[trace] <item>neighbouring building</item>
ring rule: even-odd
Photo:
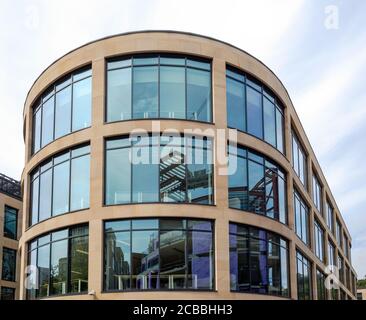
[[[27,96],[24,111],[25,166],[22,176],[23,193],[23,231],[19,246],[22,270],[27,266],[37,266],[37,287],[24,289],[26,274],[21,273],[20,299],[27,299],[240,299],[356,299],[356,274],[351,262],[351,237],[285,87],[273,72],[260,61],[239,48],[215,39],[188,33],[167,31],[145,31],[118,35],[91,42],[68,53],[53,63],[36,79]],[[339,266],[340,289],[329,292],[325,287],[328,264]],[[228,165],[219,163],[220,142],[229,160]],[[226,133],[225,141],[218,141],[217,129]],[[228,167],[228,176],[221,172]],[[237,132],[237,139],[230,128]]]
[[[0,300],[16,300],[19,296],[20,255],[18,249],[18,241],[20,237],[22,228],[22,208],[21,187],[19,182],[0,173]]]

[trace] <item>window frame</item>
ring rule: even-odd
[[[19,211],[20,210],[13,207],[6,205],[4,207],[4,222],[3,233],[4,237],[9,239],[16,240],[18,239],[18,225]],[[6,235],[5,231],[6,225],[8,221],[6,221],[7,217],[7,214],[9,214],[9,210],[14,210],[15,212],[15,228],[14,233],[15,231],[15,236],[13,237]]]

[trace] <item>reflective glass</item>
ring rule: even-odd
[[[39,196],[41,200],[39,203],[39,221],[45,220],[51,216],[52,202],[52,169],[50,169],[40,175],[40,194]]]
[[[40,297],[44,297],[49,295],[50,293],[50,286],[49,279],[51,270],[50,269],[50,245],[46,245],[38,248],[38,255],[37,264],[39,275],[38,274],[39,280],[39,288],[38,293]]]
[[[86,292],[88,289],[88,235],[83,237],[76,237],[71,239],[70,242],[70,286],[69,291],[76,293]]]
[[[40,108],[33,117],[33,152],[37,152],[41,147],[41,121],[42,111]]]
[[[262,94],[253,89],[247,86],[247,129],[249,133],[263,140],[263,122],[262,98]]]
[[[69,86],[56,94],[55,115],[55,139],[56,139],[67,134],[71,131],[71,86]]]
[[[68,240],[63,240],[52,243],[51,250],[51,290],[50,294],[65,294],[67,291],[67,284],[68,262]]]
[[[48,144],[53,140],[54,120],[54,96],[47,101],[47,102],[43,104],[42,113],[42,147],[43,147]]]
[[[92,99],[91,98],[92,78],[90,77],[78,82],[73,85],[73,104],[72,127],[72,131],[74,131],[89,127],[91,123],[91,103]]]
[[[73,211],[83,209],[89,207],[90,195],[89,196],[90,189],[89,185],[90,181],[90,155],[86,155],[78,158],[72,159],[71,164],[71,179],[70,202],[70,210]]]
[[[235,128],[242,131],[246,131],[246,123],[245,100],[245,85],[237,81],[227,78],[227,117],[228,127]]]
[[[2,264],[2,280],[9,281],[13,282],[16,281],[16,256],[17,254],[15,250],[3,247],[2,249],[3,253]]]
[[[11,239],[17,239],[17,226],[18,210],[5,205],[4,216],[4,237],[10,238]]]
[[[269,143],[273,146],[276,147],[276,125],[275,112],[275,108],[274,104],[267,99],[263,97],[263,106],[264,128],[264,140]]]
[[[248,183],[248,190],[249,190],[248,194],[249,198],[248,199],[248,203],[249,211],[252,211],[256,213],[263,214],[265,211],[265,199],[264,176],[264,170],[263,166],[251,161],[248,161],[248,172],[249,176]]]
[[[70,162],[68,161],[60,164],[54,167],[53,186],[53,215],[58,215],[69,211],[69,192]]]

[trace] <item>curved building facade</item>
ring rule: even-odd
[[[351,263],[351,238],[286,90],[278,78],[260,61],[234,46],[199,35],[166,31],[148,31],[118,35],[91,42],[63,56],[46,69],[34,83],[27,96],[24,112],[25,166],[22,177],[24,204],[23,232],[20,243],[22,273],[20,295],[24,299],[355,299],[355,272]],[[325,284],[329,264],[340,268],[336,275],[340,282],[339,289],[327,290]]]

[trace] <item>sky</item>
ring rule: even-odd
[[[187,0],[183,1],[167,0],[62,0],[0,0],[0,172],[19,180],[24,163],[24,146],[22,134],[22,111],[27,92],[40,73],[55,60],[69,51],[87,42],[113,34],[136,30],[163,29],[186,31],[210,36],[230,43],[245,50],[259,59],[275,72],[287,89],[353,239],[352,260],[359,278],[366,277],[366,213],[364,207],[366,200],[366,168],[363,164],[366,152],[366,0],[241,0],[209,1]]]

